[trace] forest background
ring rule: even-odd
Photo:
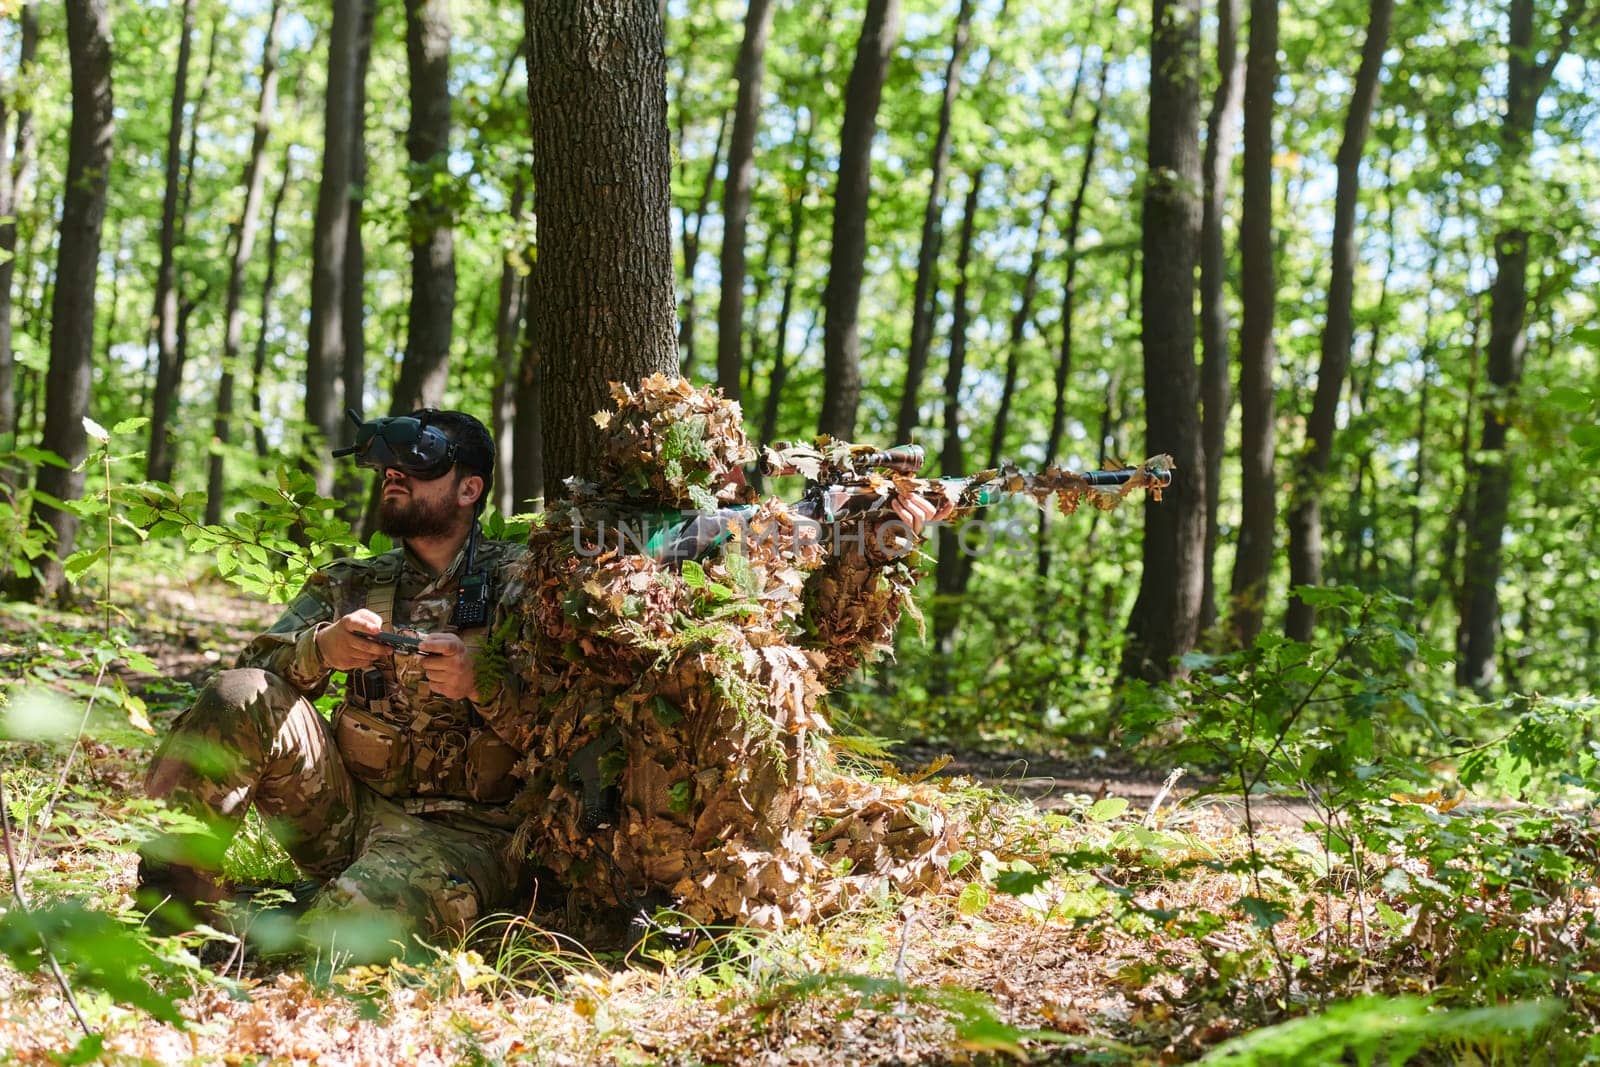
[[[584,469],[604,380],[674,369],[742,401],[753,440],[834,436],[927,444],[936,473],[966,474],[1004,462],[1089,469],[1171,452],[1178,480],[1162,503],[1048,522],[1027,506],[1000,510],[1008,540],[967,555],[946,531],[923,593],[929,632],[834,701],[841,722],[891,738],[1035,748],[1145,743],[1150,764],[1182,758],[1244,794],[1272,783],[1315,798],[1314,780],[1382,767],[1368,796],[1458,794],[1463,786],[1570,807],[1594,794],[1593,685],[1600,639],[1591,473],[1599,456],[1600,14],[1583,0],[1279,5],[1272,0],[1157,0],[1152,11],[1096,0],[1068,8],[1030,1],[621,4],[597,24],[589,3],[259,3],[9,4],[0,27],[0,542],[15,619],[113,594],[109,568],[214,568],[254,592],[282,598],[309,566],[359,548],[371,503],[364,484],[336,474],[326,451],[352,434],[341,412],[457,406],[491,419],[502,449],[495,529]],[[585,67],[573,26],[609,42]],[[1380,631],[1389,653],[1357,652]]]

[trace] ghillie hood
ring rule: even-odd
[[[594,414],[594,420],[607,434],[598,470],[599,485],[574,481],[572,487],[574,500],[619,497],[629,504],[645,507],[710,509],[753,501],[756,493],[745,482],[742,465],[753,462],[756,453],[744,433],[741,407],[712,388],[697,388],[685,379],[657,374],[647,377],[636,387],[612,382],[613,409]]]

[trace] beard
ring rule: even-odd
[[[400,538],[440,537],[452,533],[458,521],[457,510],[451,498],[428,501],[419,500],[414,494],[403,497],[381,499],[378,520],[378,530],[391,537]]]

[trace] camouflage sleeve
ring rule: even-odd
[[[833,686],[862,664],[892,650],[894,632],[903,610],[916,610],[909,596],[915,585],[917,553],[899,554],[884,558],[869,527],[862,539],[836,539],[824,565],[808,577],[804,590],[806,634],[801,644],[824,653],[827,661],[821,675],[825,685]]]
[[[313,574],[273,626],[250,642],[238,658],[235,666],[259,668],[282,677],[302,693],[312,698],[319,697],[326,686],[331,673],[322,660],[315,643],[317,633],[344,613],[340,591],[344,586],[328,569]]]

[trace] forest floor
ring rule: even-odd
[[[712,931],[693,949],[641,959],[585,948],[542,926],[544,915],[512,919],[413,963],[357,968],[313,980],[311,968],[244,958],[219,977],[198,962],[196,944],[150,938],[182,1020],[168,1022],[74,981],[84,1020],[102,1042],[79,1047],[110,1062],[272,1064],[722,1063],[755,1064],[1058,1062],[1150,1063],[1191,1060],[1233,1037],[1334,998],[1335,984],[1268,979],[1328,953],[1330,929],[1373,949],[1396,931],[1368,905],[1353,909],[1328,890],[1306,893],[1302,915],[1260,922],[1238,906],[1249,884],[1237,861],[1253,852],[1270,856],[1285,882],[1321,852],[1296,804],[1256,806],[1253,834],[1233,806],[1191,802],[1185,789],[1163,790],[1166,776],[1097,755],[1035,757],[963,751],[945,768],[942,789],[973,816],[972,855],[965,873],[934,893],[877,901],[819,923],[772,933]],[[130,923],[141,774],[155,739],[97,712],[67,772],[62,799],[21,878],[33,906],[73,897]],[[197,686],[273,614],[220,583],[167,579],[118,585],[130,647],[149,657],[157,671],[123,678],[148,705],[158,735]],[[0,964],[0,1064],[59,1062],[83,1035],[55,981]],[[49,611],[0,611],[0,664],[45,664],[44,677],[84,687],[70,635],[95,628],[98,619]],[[29,832],[29,812],[14,796],[19,784],[55,779],[68,759],[66,744],[0,743],[16,833]],[[1339,977],[1347,992],[1407,989],[1404,975],[1374,962]],[[1079,872],[1028,880],[1028,871],[1067,854],[1093,857]],[[914,748],[900,755],[909,767],[938,753]],[[1216,917],[1202,927],[1174,920],[1196,914]]]

